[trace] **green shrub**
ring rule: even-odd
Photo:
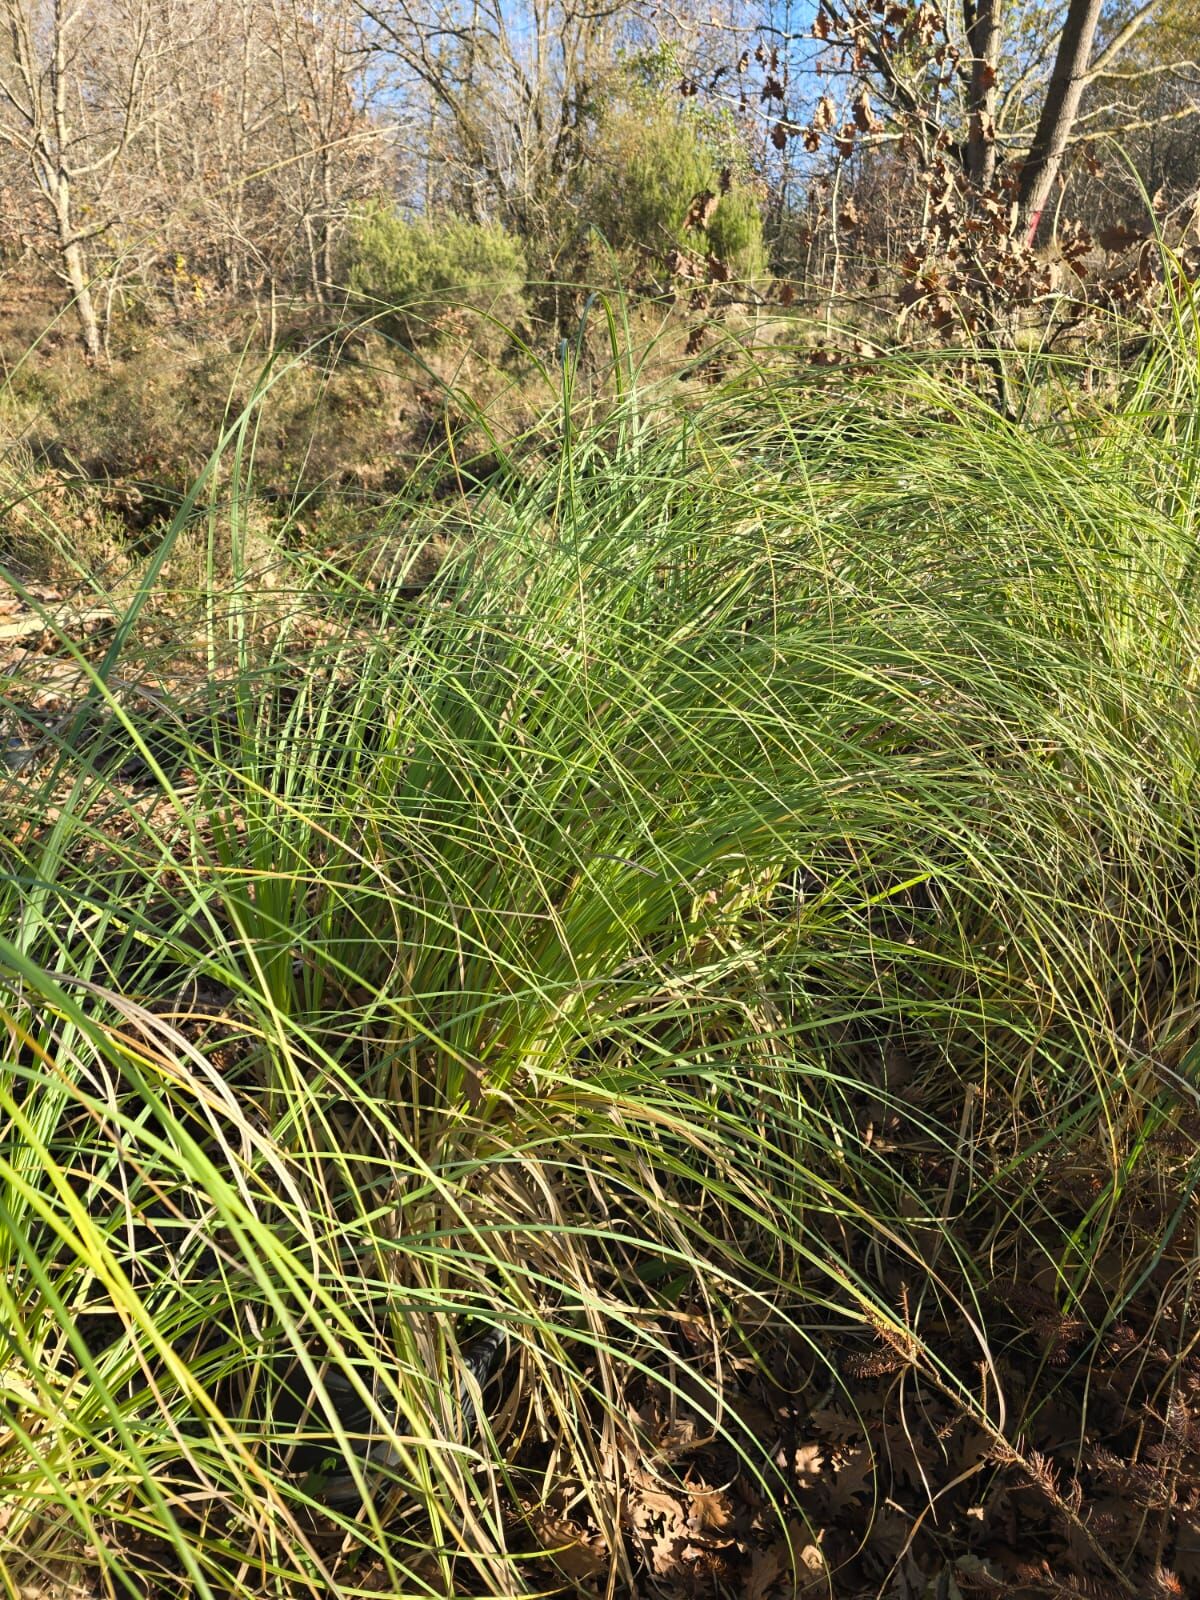
[[[348,280],[351,290],[366,308],[384,312],[379,321],[383,331],[411,346],[452,331],[463,331],[473,313],[484,313],[509,324],[522,316],[526,267],[522,246],[499,223],[477,223],[458,218],[407,220],[379,201],[363,209],[352,223]]]
[[[754,279],[764,272],[766,264],[762,214],[756,196],[749,187],[735,181],[722,197],[706,231],[709,248],[720,259],[730,264],[739,279]]]
[[[762,272],[765,262],[762,221],[754,191],[735,176],[726,192],[720,193],[719,163],[697,122],[661,103],[640,97],[607,113],[601,123],[585,200],[586,214],[616,251],[627,254],[642,246],[658,252],[675,245],[702,254],[711,252],[727,263],[737,278],[751,278]],[[706,229],[688,229],[685,224],[693,198],[707,189],[721,196]]]
[[[588,198],[591,219],[615,248],[626,249],[642,245],[658,250],[682,241],[684,220],[692,197],[709,184],[712,166],[698,140],[665,109],[659,109],[648,123],[645,107],[631,106],[605,118],[598,143],[593,180]]]

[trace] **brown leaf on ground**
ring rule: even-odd
[[[782,1541],[763,1549],[755,1550],[743,1593],[744,1600],[773,1600],[791,1590],[791,1551]]]
[[[554,1565],[564,1576],[577,1583],[586,1582],[606,1571],[609,1565],[608,1554],[596,1539],[589,1537],[572,1519],[537,1508],[529,1513],[527,1524],[539,1547],[552,1561]]]

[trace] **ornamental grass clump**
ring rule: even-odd
[[[91,701],[41,732],[39,761],[7,781],[0,981],[8,1047],[0,1078],[0,1562],[8,1581],[131,1594],[513,1594],[567,1592],[883,1592],[900,1572],[1005,1580],[1003,1522],[1014,1506],[1071,1573],[1126,1587],[1186,1556],[1190,1511],[1176,1495],[1103,1525],[1091,1510],[1156,1443],[1186,1463],[1195,1362],[1185,1328],[1196,1219],[1197,787],[1194,450],[1181,354],[1109,416],[1064,405],[1043,425],[1011,425],[945,372],[886,362],[849,379],[764,375],[652,429],[631,389],[593,431],[572,429],[540,477],[498,479],[473,505],[473,529],[416,600],[402,572],[367,591],[294,551],[295,621],[256,630],[254,574],[240,570],[209,610],[209,682],[166,712],[121,675],[157,566],[103,652],[77,652]],[[176,532],[203,514],[204,481],[176,517]],[[245,466],[247,417],[224,445]]]

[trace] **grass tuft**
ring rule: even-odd
[[[977,1472],[1034,1480],[1110,1581],[1136,1558],[1092,1532],[1032,1442],[1063,1383],[1088,1380],[1123,1325],[1156,1323],[1155,1401],[1192,1379],[1184,1313],[1195,1229],[1198,941],[1194,381],[1179,341],[1156,352],[1108,413],[1065,402],[1043,422],[1006,423],[944,368],[886,361],[844,380],[766,371],[671,419],[630,379],[602,420],[566,426],[557,460],[477,492],[469,524],[417,597],[410,564],[332,563],[281,547],[268,590],[245,559],[245,491],[210,529],[207,602],[190,687],[179,642],[154,646],[173,542],[204,526],[204,495],[244,479],[269,376],[154,552],[103,653],[62,637],[88,692],[67,716],[30,721],[35,660],[10,673],[7,697],[36,754],[3,789],[0,1113],[0,1563],[9,1584],[91,1584],[108,1594],[515,1594],[684,1580],[633,1513],[651,1490],[685,1503],[697,1461],[759,1509],[721,1571],[741,1583],[783,1531],[789,1575],[815,1549],[839,1594],[866,1580],[862,1549],[821,1549],[812,1502],[755,1418],[755,1394],[808,1410],[879,1378],[973,1429]],[[1044,1357],[1013,1369],[1013,1284],[1041,1297]],[[913,1489],[914,1539],[935,1493]]]

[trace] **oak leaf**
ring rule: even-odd
[[[719,205],[719,197],[713,190],[705,189],[692,197],[684,222],[685,230],[702,230],[707,228]]]

